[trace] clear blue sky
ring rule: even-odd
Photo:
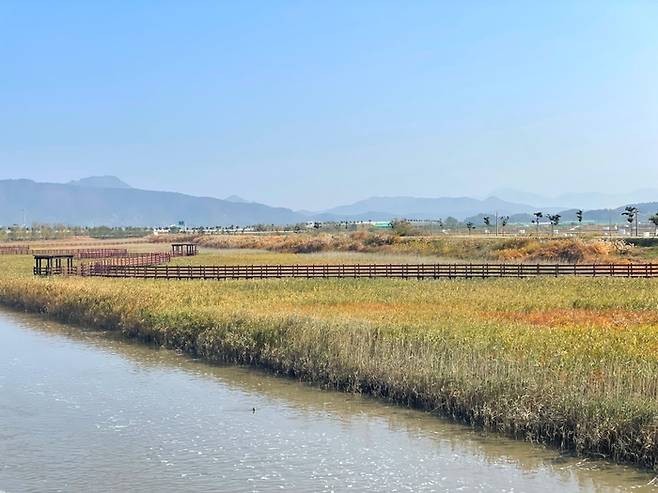
[[[176,2],[158,1],[56,2],[7,0],[0,3],[0,179],[25,177],[46,181],[64,181],[94,174],[113,174],[140,188],[171,190],[220,197],[235,194],[274,205],[318,209],[376,195],[481,195],[505,185],[537,192],[625,190],[658,185],[658,1],[427,1],[348,1]]]

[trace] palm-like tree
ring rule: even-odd
[[[649,217],[649,221],[653,224],[654,224],[655,229],[654,230],[654,236],[658,235],[658,211],[657,213]]]
[[[466,224],[465,224],[468,230],[469,234],[469,236],[474,228],[475,230],[475,226],[472,222],[468,221],[470,222],[466,222]]]
[[[626,217],[627,222],[628,222],[632,232],[633,223],[635,222],[635,235],[638,236],[638,221],[639,209],[634,206],[626,206],[625,209],[621,214]]]
[[[548,218],[550,222],[553,227],[552,229],[558,226],[559,223],[561,218],[561,215],[557,214],[551,214],[553,215],[548,215]]]
[[[510,217],[508,216],[503,216],[500,218],[501,230],[504,235],[504,230],[509,221]]]
[[[544,217],[543,216],[543,213],[540,211],[538,211],[533,214],[535,217],[535,219],[531,221],[536,224],[537,236],[539,233],[539,226],[540,218]]]

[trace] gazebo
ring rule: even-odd
[[[193,243],[171,243],[172,251],[172,256],[193,256],[197,255],[197,245]]]
[[[34,275],[45,276],[64,273],[67,274],[73,272],[73,264],[74,254],[35,254],[34,257],[35,265],[33,271]],[[64,269],[63,263],[67,264]]]

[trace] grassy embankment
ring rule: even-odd
[[[30,276],[30,257],[0,257],[0,303],[47,314],[60,320],[112,330],[174,348],[211,360],[263,366],[279,373],[347,391],[364,392],[445,415],[470,424],[525,439],[544,442],[578,452],[656,468],[658,456],[658,280],[561,278],[432,281],[394,280],[280,280],[208,282],[198,281],[155,281],[67,278],[35,279]],[[262,262],[290,261],[270,252],[223,252],[225,263],[243,263],[257,255]],[[210,261],[202,255],[195,262]]]

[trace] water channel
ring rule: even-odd
[[[613,464],[561,455],[557,451],[472,430],[429,414],[359,396],[328,391],[252,369],[214,366],[174,352],[124,340],[112,334],[62,325],[33,316],[0,309],[0,491],[231,491],[446,491],[571,492],[658,491],[651,473]]]

